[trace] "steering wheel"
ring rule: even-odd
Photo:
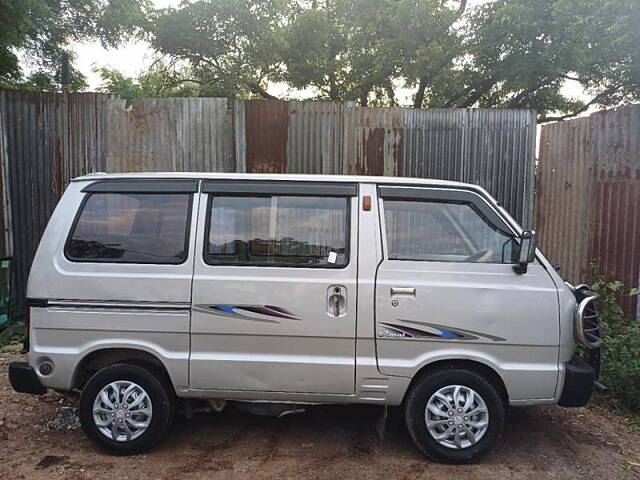
[[[471,255],[464,260],[467,262],[482,262],[489,259],[492,256],[493,252],[491,249],[487,249],[475,253]]]

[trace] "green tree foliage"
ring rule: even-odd
[[[148,31],[151,44],[161,53],[190,62],[189,75],[201,81],[201,94],[272,97],[267,88],[271,82],[283,82],[291,88],[313,92],[312,97],[328,99],[353,99],[362,104],[394,105],[400,88],[412,90],[414,107],[501,107],[538,109],[541,121],[576,115],[592,105],[607,106],[640,99],[640,10],[626,0],[494,0],[469,9],[465,0],[195,0],[175,9],[158,10]],[[591,98],[586,101],[568,97],[562,89],[566,82],[577,82]]]
[[[267,81],[278,77],[281,61],[280,31],[283,22],[282,13],[285,3],[280,0],[217,0],[185,3],[178,9],[166,9],[157,13],[152,30],[152,44],[159,52],[189,62],[189,74],[201,81],[201,94],[211,96],[237,96],[258,95],[270,99],[266,89]]]
[[[398,32],[391,41],[391,50],[399,53],[399,72],[406,82],[406,86],[417,89],[413,99],[413,108],[420,108],[424,106],[439,106],[438,99],[434,94],[440,85],[444,87],[439,90],[443,92],[452,87],[452,80],[458,76],[459,63],[465,54],[463,44],[464,40],[461,21],[467,6],[467,1],[461,1],[451,7],[447,2],[434,1],[426,2],[401,1],[396,7],[389,5],[387,9],[389,17],[392,21],[392,31]],[[456,78],[461,83],[463,78]]]
[[[21,78],[18,58],[15,53],[15,48],[27,48],[37,29],[37,25],[44,19],[48,17],[48,12],[42,6],[39,1],[15,1],[0,0],[0,85],[18,82]]]
[[[373,96],[376,100],[391,104],[395,103],[392,80],[398,76],[396,55],[385,31],[389,22],[385,18],[387,1],[358,2],[338,0],[327,0],[321,3],[290,2],[287,21],[282,31],[281,79],[297,89],[314,88],[318,98],[334,100],[345,99],[359,100],[361,105],[367,105]]]
[[[173,65],[159,61],[154,63],[150,69],[137,78],[126,77],[117,70],[101,67],[94,70],[100,76],[102,83],[98,91],[106,93],[114,93],[130,101],[137,98],[160,97],[180,97],[197,96],[200,92],[200,81],[188,78],[186,72]]]
[[[537,109],[542,115],[541,121],[560,119],[582,112],[591,105],[605,107],[640,98],[640,39],[638,32],[640,25],[640,14],[636,5],[626,0],[538,0],[534,2],[523,0],[496,0],[477,9],[470,15],[463,44],[467,59],[456,73],[462,78],[454,84],[459,85],[455,90],[439,88],[435,91],[443,106],[529,107]],[[589,102],[583,102],[565,97],[560,89],[566,80],[578,82],[592,98]],[[560,115],[549,116],[549,112],[560,112]]]
[[[22,88],[42,90],[60,89],[62,60],[70,43],[75,41],[92,40],[99,40],[104,46],[113,47],[134,35],[142,32],[147,23],[147,0],[0,0],[0,88]],[[72,90],[79,90],[87,87],[83,77],[71,64],[70,71],[70,86]],[[26,77],[19,58],[30,67],[30,72]]]
[[[607,107],[640,99],[640,8],[629,0],[494,0],[470,6],[466,0],[188,0],[173,8],[152,10],[150,0],[0,0],[0,86],[53,89],[59,87],[61,56],[70,42],[97,38],[106,46],[115,46],[133,36],[149,41],[165,65],[136,79],[117,78],[117,72],[104,71],[104,90],[119,91],[126,87],[130,99],[144,91],[160,95],[188,92],[196,95],[273,98],[274,84],[281,84],[310,98],[357,101],[360,105],[394,105],[409,92],[415,108],[477,107],[536,108],[543,122],[577,115],[592,106]],[[566,82],[577,85],[587,94],[577,99],[566,94]],[[31,79],[20,69],[18,54],[34,66]],[[82,88],[82,76],[72,68],[73,88]]]

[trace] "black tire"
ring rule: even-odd
[[[436,371],[427,375],[416,381],[407,396],[405,407],[405,419],[409,433],[420,450],[431,459],[442,462],[459,464],[472,463],[488,452],[502,435],[506,415],[505,402],[498,388],[481,375],[471,370],[456,368],[449,368]],[[425,417],[425,411],[429,400],[433,394],[442,388],[451,385],[460,385],[473,389],[485,402],[489,415],[489,424],[486,432],[478,442],[465,448],[453,449],[442,445],[435,440],[427,429]]]
[[[146,451],[153,447],[163,436],[172,419],[173,413],[172,398],[156,374],[145,368],[135,365],[119,363],[101,369],[90,378],[84,388],[80,399],[79,416],[83,430],[96,445],[113,453],[127,455]],[[103,388],[113,382],[122,380],[133,382],[140,386],[148,394],[152,407],[151,421],[146,431],[136,438],[128,441],[118,441],[110,439],[100,431],[93,418],[93,407],[95,399]]]

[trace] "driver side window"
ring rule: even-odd
[[[515,243],[512,237],[497,229],[470,203],[445,201],[399,200],[384,199],[384,209],[387,243],[388,258],[394,260],[409,260],[484,263],[512,263]]]

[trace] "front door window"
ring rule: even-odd
[[[412,260],[479,263],[513,263],[514,242],[513,237],[495,227],[471,203],[457,202],[409,200],[392,200],[384,200],[385,220],[388,256],[389,260]]]

